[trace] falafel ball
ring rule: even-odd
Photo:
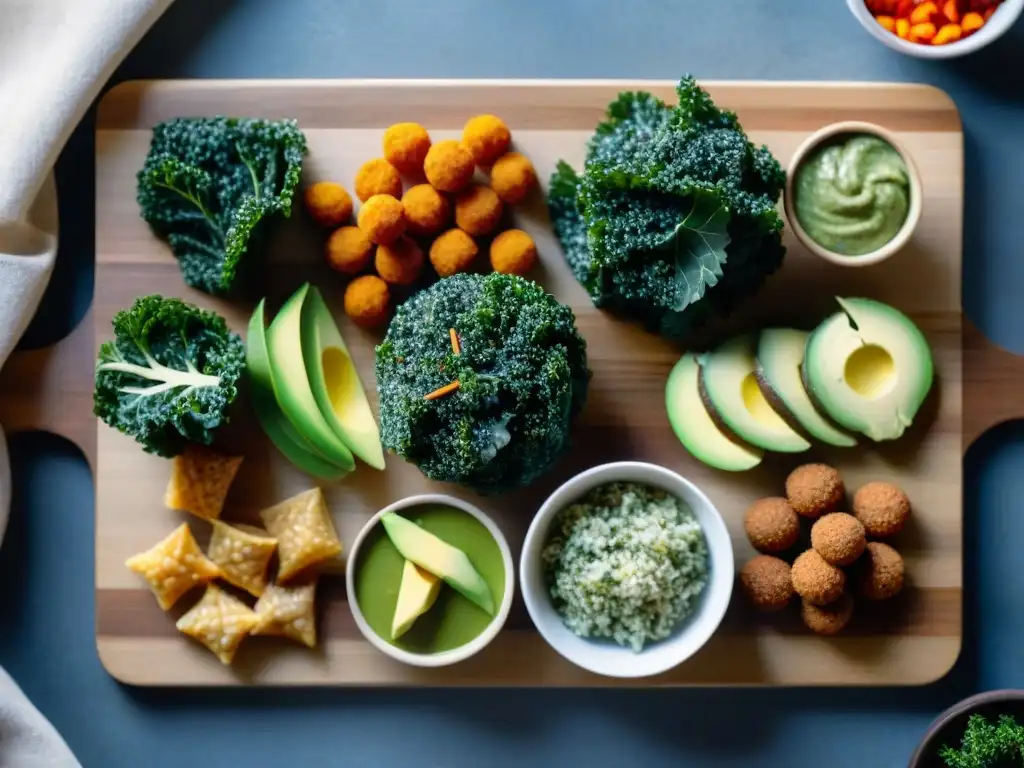
[[[858,593],[869,600],[885,600],[893,597],[901,591],[905,582],[905,566],[902,556],[890,545],[880,542],[869,542],[863,556],[857,566],[855,576]]]
[[[878,538],[886,538],[898,534],[903,528],[911,513],[910,501],[906,494],[898,487],[889,482],[876,481],[867,484],[859,489],[854,495],[852,503],[853,514],[863,525],[868,535]]]
[[[348,221],[352,214],[353,208],[353,202],[349,194],[342,185],[328,181],[321,181],[313,184],[306,188],[304,195],[304,201],[306,209],[312,219],[319,225],[325,227],[337,227]]]
[[[490,165],[507,151],[511,141],[511,134],[506,124],[499,117],[489,114],[483,114],[471,118],[464,127],[462,141],[473,157],[475,163],[480,166],[485,167]]]
[[[799,518],[786,499],[779,497],[770,497],[757,500],[747,509],[744,519],[744,528],[751,545],[761,553],[777,553],[785,551],[795,544],[800,534]]]
[[[357,172],[354,186],[357,197],[364,203],[376,195],[390,195],[399,199],[402,194],[402,181],[396,168],[383,158],[375,158],[364,163]]]
[[[436,238],[430,247],[429,256],[432,265],[439,276],[446,277],[468,270],[478,253],[478,248],[474,240],[465,232],[457,228],[453,228],[443,233]]]
[[[475,165],[473,157],[469,150],[456,140],[443,140],[432,145],[426,155],[423,169],[428,182],[441,192],[456,193],[469,184],[475,172]]]
[[[848,592],[844,592],[836,601],[827,605],[819,605],[803,600],[801,606],[801,616],[806,626],[817,634],[827,636],[838,634],[848,623],[852,615],[854,604],[853,598]]]
[[[518,152],[509,152],[496,160],[490,171],[491,186],[502,200],[507,204],[514,205],[522,201],[537,183],[536,173],[530,159]]]
[[[490,260],[492,268],[497,272],[508,274],[524,275],[532,269],[537,260],[537,251],[533,240],[524,230],[510,229],[499,233],[494,239],[490,247]]]
[[[812,549],[806,551],[797,557],[791,568],[791,576],[794,589],[803,599],[812,603],[822,605],[830,603],[839,598],[846,586],[846,577],[843,571],[827,562],[816,550]]]
[[[850,566],[864,553],[866,543],[865,527],[852,515],[842,512],[826,513],[814,523],[811,529],[811,545],[828,563],[838,566]]]
[[[375,275],[363,275],[352,280],[346,288],[343,301],[345,314],[355,323],[363,327],[370,328],[380,325],[387,320],[389,312],[390,294],[387,284],[379,277]]]
[[[357,220],[359,228],[363,230],[372,242],[379,245],[388,245],[396,241],[405,232],[405,223],[403,206],[400,201],[391,195],[380,194],[373,196],[367,200],[359,210]]]
[[[757,555],[745,564],[741,570],[739,576],[741,586],[754,607],[763,612],[773,612],[781,610],[788,604],[794,593],[791,578],[791,570],[789,564],[777,557],[766,555]]]
[[[395,285],[410,285],[416,281],[422,273],[425,261],[423,252],[419,245],[414,240],[403,236],[390,245],[378,245],[374,262],[377,273],[385,282]]]
[[[448,224],[451,214],[450,206],[447,198],[429,184],[419,184],[412,187],[405,192],[401,199],[407,224],[408,232],[418,236],[429,236],[441,231]]]
[[[499,197],[490,187],[480,184],[473,184],[458,194],[455,198],[455,221],[457,226],[472,236],[477,237],[483,236],[492,232],[500,222],[503,210],[503,205]]]
[[[431,141],[427,130],[420,124],[413,122],[402,122],[390,126],[384,132],[382,141],[384,157],[391,165],[401,173],[411,176],[422,174],[424,160],[431,145]]]
[[[326,242],[325,249],[326,259],[330,267],[345,274],[354,274],[360,272],[369,264],[373,251],[373,244],[362,229],[356,226],[349,225],[339,228],[330,234]]]
[[[793,470],[787,478],[785,485],[787,498],[794,509],[801,516],[813,519],[838,508],[844,500],[845,490],[841,477],[836,469],[825,464],[814,463],[802,465]]]

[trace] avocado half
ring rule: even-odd
[[[824,321],[808,338],[804,356],[803,376],[806,389],[814,400],[832,419],[845,428],[859,432],[876,441],[892,440],[900,437],[911,424],[933,385],[934,365],[931,350],[923,334],[910,318],[889,305],[868,298],[836,298],[842,310]]]

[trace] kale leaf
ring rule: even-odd
[[[681,311],[704,296],[706,288],[715,286],[724,273],[722,268],[726,261],[726,248],[730,241],[727,231],[729,220],[729,211],[715,196],[702,191],[694,194],[691,208],[685,217],[657,248],[665,252],[667,257],[675,266],[675,286],[676,302],[671,308],[676,311]]]
[[[1019,768],[1024,765],[1024,726],[1019,725],[1014,718],[1008,715],[1001,715],[996,723],[989,722],[982,714],[974,713],[969,716],[967,726],[962,738],[960,750],[950,746],[945,746],[939,751],[939,756],[948,768]]]

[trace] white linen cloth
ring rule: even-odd
[[[66,141],[118,64],[173,0],[0,0],[0,368],[4,364],[32,317],[50,277],[57,249],[56,193],[52,178],[52,168]],[[12,679],[0,669],[0,768],[79,768],[79,764],[57,732],[30,703]],[[6,525],[11,495],[7,447],[0,426],[0,540]]]

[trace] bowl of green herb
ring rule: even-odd
[[[910,761],[909,768],[1018,768],[1024,766],[1024,690],[1004,689],[985,692],[965,699],[944,712],[934,721]]]

